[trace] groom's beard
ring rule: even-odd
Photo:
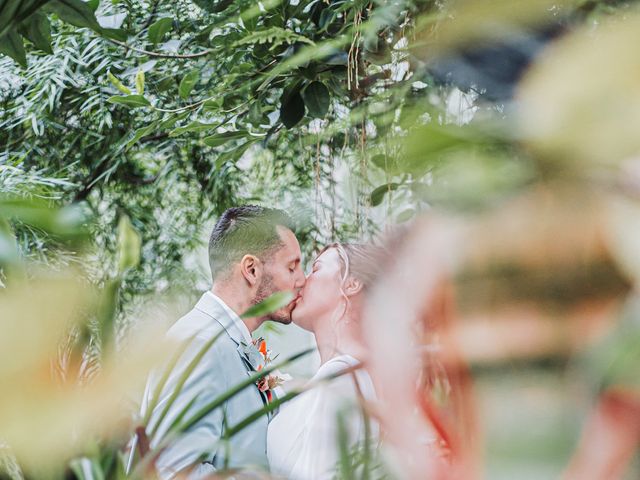
[[[257,292],[253,300],[253,305],[258,304],[270,296],[278,291],[273,284],[273,279],[271,275],[265,274],[258,287]],[[291,323],[291,312],[288,305],[280,309],[267,315],[267,319],[278,323],[287,324]]]

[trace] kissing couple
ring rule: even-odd
[[[365,293],[378,276],[385,257],[384,249],[371,245],[333,243],[325,247],[314,260],[311,272],[305,277],[301,263],[301,250],[288,215],[280,210],[254,206],[240,206],[225,210],[214,227],[209,241],[209,259],[213,281],[211,290],[204,293],[193,309],[169,328],[168,337],[186,345],[172,370],[162,378],[159,372],[151,375],[142,401],[141,416],[148,419],[146,430],[150,449],[157,447],[175,423],[203,411],[203,407],[257,373],[271,360],[263,339],[253,339],[251,334],[267,320],[283,324],[293,323],[314,334],[322,364],[303,393],[240,429],[233,428],[283,394],[277,375],[270,375],[232,396],[166,443],[155,463],[158,474],[164,479],[176,477],[202,478],[222,470],[248,468],[295,480],[334,478],[339,457],[338,433],[343,432],[351,449],[363,442],[367,431],[374,444],[379,438],[379,426],[364,419],[358,404],[375,400],[376,396],[371,378],[362,366],[368,357],[362,341],[361,320]],[[277,292],[294,291],[295,299],[281,309],[263,316],[248,318],[243,313]],[[343,428],[337,427],[340,415]],[[134,445],[130,459],[137,453]]]

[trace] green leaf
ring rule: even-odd
[[[18,28],[19,24],[24,21],[41,7],[48,2],[46,0],[0,0],[0,37],[6,35],[10,29]]]
[[[267,298],[261,302],[247,309],[241,316],[241,318],[245,318],[262,317],[268,314],[276,311],[288,305],[294,298],[293,292],[284,291],[282,292],[277,292]]]
[[[223,99],[219,97],[215,99],[210,99],[204,102],[202,106],[202,110],[206,112],[211,111],[218,111],[222,107]]]
[[[15,20],[19,13],[23,3],[17,0],[9,1],[4,1],[0,2],[0,36],[4,36],[14,25]]]
[[[124,215],[119,219],[118,230],[118,271],[121,275],[128,270],[137,266],[140,260],[141,240],[140,234],[135,230],[128,216]]]
[[[0,212],[7,218],[14,218],[19,221],[45,231],[51,234],[68,239],[79,238],[86,236],[84,225],[88,220],[83,209],[76,205],[72,205],[59,209],[53,209],[46,201],[37,199],[30,200],[26,200],[18,198],[5,198],[0,200]]]
[[[173,127],[176,122],[183,119],[191,113],[189,112],[184,112],[180,114],[172,116],[161,122],[157,120],[146,126],[137,129],[131,139],[126,144],[125,149],[128,150],[135,144],[144,137],[154,132],[162,131],[162,130]]]
[[[285,29],[277,26],[274,26],[267,29],[255,31],[245,36],[233,44],[234,47],[256,44],[260,45],[265,44],[270,44],[270,51],[283,44],[304,43],[314,45],[314,42],[302,35],[296,33],[292,30]]]
[[[75,478],[79,480],[88,480],[104,478],[104,475],[101,467],[97,460],[85,457],[73,459],[69,464],[69,468],[73,473]]]
[[[182,409],[176,416],[172,418],[172,421],[168,428],[168,431],[173,431],[178,428],[182,424],[184,419],[188,413],[192,411],[192,408],[196,401],[200,399],[200,394],[203,392],[200,392],[192,398]]]
[[[343,410],[339,410],[335,420],[337,424],[337,439],[339,455],[339,478],[355,478],[356,476],[351,460],[352,454],[349,444],[349,431],[347,425],[347,421],[345,417],[346,412]]]
[[[0,265],[10,263],[14,263],[18,258],[18,249],[14,233],[7,220],[0,216]]]
[[[325,8],[320,15],[318,25],[321,31],[324,30],[332,24],[337,15],[337,12],[330,8]]]
[[[284,93],[281,99],[280,118],[285,127],[292,128],[301,121],[305,113],[305,105],[303,99],[298,90],[288,94]]]
[[[415,216],[416,212],[413,208],[408,208],[403,211],[397,216],[396,221],[398,223],[402,223],[407,221],[411,219]]]
[[[189,96],[193,88],[197,82],[199,78],[199,72],[196,70],[192,70],[185,75],[182,79],[179,85],[179,94],[180,98],[185,99]]]
[[[212,147],[216,147],[222,145],[228,141],[243,138],[249,133],[245,130],[236,131],[226,132],[215,134],[204,138],[203,141],[206,145]]]
[[[122,29],[103,28],[99,31],[103,36],[123,42],[127,40],[128,36],[127,32]]]
[[[94,12],[88,4],[80,0],[50,0],[45,6],[46,11],[57,14],[59,18],[66,22],[78,27],[86,27],[94,30],[100,32],[101,28],[95,16]]]
[[[144,95],[145,77],[144,71],[140,70],[138,70],[138,71],[135,78],[136,90],[139,95]]]
[[[219,13],[223,11],[230,6],[233,2],[233,0],[193,0],[199,7],[208,11],[212,13]]]
[[[151,43],[156,44],[160,42],[166,34],[167,32],[171,30],[173,23],[173,19],[170,17],[163,17],[158,20],[151,25],[148,30],[148,38]]]
[[[314,81],[307,86],[303,92],[303,96],[305,105],[306,106],[310,116],[317,118],[323,118],[327,114],[330,103],[330,93],[327,87],[322,83],[318,81]]]
[[[385,194],[396,189],[401,185],[397,183],[388,183],[378,187],[371,193],[370,197],[371,205],[373,206],[377,206],[382,203]]]
[[[184,111],[178,114],[173,114],[169,116],[164,120],[162,122],[159,127],[161,130],[174,127],[176,123],[185,119],[191,115],[191,111]]]
[[[123,84],[117,77],[110,72],[109,73],[108,71],[107,76],[110,82],[121,92],[127,95],[129,95],[132,93],[130,89]]]
[[[234,162],[238,160],[244,153],[256,140],[252,139],[247,141],[240,145],[227,151],[226,151],[219,155],[215,162],[216,168],[220,169],[227,162]]]
[[[157,92],[165,92],[173,87],[175,84],[174,78],[172,76],[168,76],[159,81],[155,86]]]
[[[124,105],[129,107],[134,108],[142,107],[151,105],[148,99],[141,95],[128,95],[124,96],[114,96],[110,97],[107,101],[111,103]]]
[[[262,101],[258,100],[253,101],[250,107],[248,114],[248,118],[250,122],[254,125],[258,125],[261,123],[264,116],[262,111],[261,102]]]
[[[17,63],[26,68],[27,66],[26,54],[24,49],[22,37],[13,29],[12,29],[0,39],[0,53],[7,55],[14,59]]]
[[[157,122],[152,122],[150,125],[143,127],[137,129],[132,137],[127,143],[125,149],[126,151],[130,148],[135,144],[143,137],[153,132],[158,126]]]
[[[21,34],[33,43],[35,47],[49,54],[53,53],[51,45],[51,38],[50,23],[47,17],[40,12],[36,12],[25,20],[22,24],[19,30]]]
[[[383,154],[376,154],[371,157],[371,162],[379,168],[392,175],[401,173],[398,167],[398,163],[394,157]]]
[[[187,126],[178,127],[169,133],[169,136],[172,137],[178,136],[184,133],[191,132],[199,132],[216,129],[222,125],[221,123],[205,123],[197,121],[191,121]]]
[[[384,170],[385,169],[388,162],[387,156],[383,154],[377,154],[371,157],[371,162],[378,167]]]
[[[97,314],[100,331],[101,351],[103,355],[106,355],[112,342],[115,333],[114,322],[116,314],[121,282],[119,278],[109,278],[105,283],[101,291],[100,301],[99,301]]]

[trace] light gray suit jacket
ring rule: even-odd
[[[251,365],[243,355],[243,345],[246,341],[240,329],[235,326],[232,318],[215,296],[207,292],[200,299],[193,310],[177,321],[168,332],[168,336],[181,342],[193,338],[178,362],[161,393],[158,403],[152,414],[147,428],[148,433],[156,423],[182,372],[208,341],[218,333],[224,331],[200,361],[197,367],[188,378],[176,400],[159,426],[154,438],[149,438],[153,449],[179,413],[189,402],[193,402],[185,419],[229,389],[237,385],[253,373]],[[184,434],[171,443],[158,460],[156,464],[161,477],[165,479],[173,477],[178,471],[197,463],[190,477],[199,478],[222,468],[225,464],[230,468],[248,465],[267,468],[266,443],[268,420],[267,414],[232,437],[226,446],[219,441],[226,428],[237,424],[246,417],[264,406],[266,399],[256,386],[250,385],[201,420]],[[142,415],[144,416],[162,372],[156,372],[149,380],[142,404]]]

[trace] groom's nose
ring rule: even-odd
[[[296,289],[300,289],[305,286],[304,285],[306,281],[306,278],[302,269],[299,265],[296,272],[296,276],[294,286]]]

